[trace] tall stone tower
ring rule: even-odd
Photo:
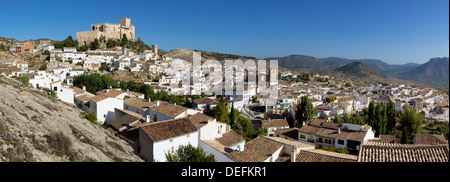
[[[156,56],[157,54],[158,56],[158,45],[157,44],[153,44],[152,46],[152,50]]]
[[[129,18],[120,18],[119,21],[120,26],[129,27],[131,24],[131,19]]]

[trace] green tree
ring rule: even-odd
[[[234,109],[234,102],[232,102],[232,106],[230,112],[230,124],[231,126],[234,125],[235,120],[236,120],[239,115],[237,112],[240,112]]]
[[[395,103],[393,101],[389,100],[389,101],[386,108],[386,115],[387,119],[386,128],[386,134],[393,134],[395,133],[395,129],[397,114],[397,110],[395,108]]]
[[[106,44],[107,48],[112,48],[118,45],[118,42],[114,40],[110,39],[109,38]]]
[[[126,34],[123,34],[123,36],[121,40],[121,46],[123,47],[127,46],[129,41],[128,40]]]
[[[401,130],[402,137],[401,138],[401,142],[404,143],[411,143],[411,142],[417,133],[420,133],[421,129],[422,121],[422,115],[418,112],[417,112],[410,106],[405,104],[404,109],[404,110],[401,114],[400,118]]]
[[[257,131],[254,130],[253,125],[250,119],[243,116],[238,116],[237,118],[237,122],[233,125],[230,127],[243,138],[247,141],[249,141],[259,136],[260,135],[265,135],[264,130],[261,128]]]
[[[169,151],[169,152],[165,154],[167,162],[215,162],[215,159],[213,155],[208,155],[201,149],[197,147],[193,147],[193,146],[189,144],[184,146],[180,146],[176,151]]]
[[[373,127],[373,126],[375,122],[375,105],[373,101],[372,100],[369,104],[368,115],[367,124]]]
[[[326,102],[331,102],[337,99],[335,96],[330,96],[326,97]]]
[[[77,51],[83,52],[86,52],[89,48],[89,46],[85,45],[83,45],[79,47],[78,46]]]
[[[94,40],[91,44],[90,48],[92,49],[90,50],[95,50],[99,48],[100,44],[98,39],[97,38],[95,39]]]
[[[223,102],[219,102],[216,107],[215,106],[212,110],[212,116],[218,120],[216,121],[219,121],[225,123],[230,124],[230,120],[228,111],[226,106]]]
[[[102,62],[100,68],[99,67],[100,71],[102,71],[106,70],[107,64],[106,62]]]
[[[373,126],[372,126],[375,131],[376,131],[375,136],[379,136],[381,134],[385,134],[386,124],[386,110],[384,106],[380,103],[378,103],[375,107],[375,114],[373,122]]]
[[[42,53],[45,55],[50,55],[50,51],[48,50],[46,50]]]
[[[65,40],[61,41],[57,41],[53,43],[54,47],[58,49],[61,49],[65,47],[78,47],[78,42],[75,40],[74,40],[72,36],[68,36]]]
[[[304,96],[302,97],[301,98],[301,102],[298,106],[298,110],[296,114],[296,118],[298,122],[299,127],[303,126],[303,122],[308,123],[312,121],[313,117],[313,108],[312,104],[309,100],[308,96]]]

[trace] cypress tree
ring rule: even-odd
[[[395,108],[395,104],[394,102],[390,100],[387,105],[386,112],[387,119],[386,128],[386,134],[394,134],[395,130],[396,120],[397,116],[397,112]]]

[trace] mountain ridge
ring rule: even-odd
[[[439,57],[430,59],[429,61],[422,64],[415,63],[395,64],[389,64],[381,60],[375,59],[351,59],[335,57],[317,58],[309,56],[293,54],[285,57],[273,57],[267,58],[264,60],[279,59],[279,65],[296,71],[311,72],[323,71],[326,70],[339,68],[353,62],[362,62],[378,74],[386,77],[430,83],[436,86],[442,86],[447,88],[449,87],[448,80],[448,69],[444,69],[444,67],[448,68],[448,60],[447,64],[440,62],[435,64],[442,64],[439,66],[434,66],[435,71],[430,71],[434,68],[425,68],[431,60],[440,59]],[[433,67],[431,63],[427,66]],[[449,59],[445,57],[443,59]],[[440,81],[443,79],[444,77],[444,81]]]

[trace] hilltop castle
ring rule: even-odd
[[[113,39],[114,40],[122,39],[123,35],[125,34],[128,40],[135,40],[135,26],[131,24],[131,19],[129,18],[120,18],[119,20],[119,24],[112,24],[108,23],[98,24],[91,24],[91,29],[90,31],[78,32],[76,34],[76,38],[79,43],[79,45],[88,45],[96,39],[100,39],[102,36],[106,39],[103,40]]]

